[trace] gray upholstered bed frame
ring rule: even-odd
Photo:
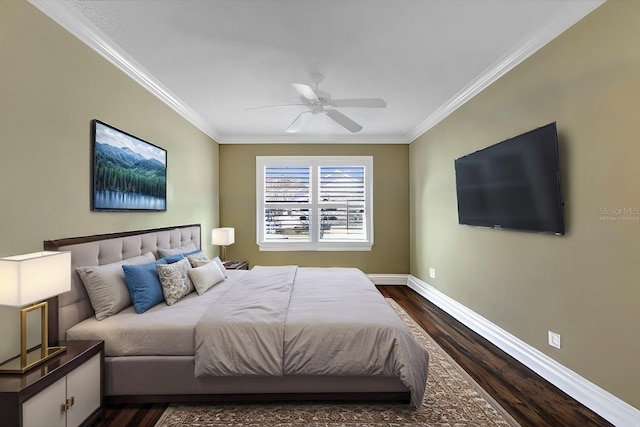
[[[123,357],[105,357],[105,396],[111,402],[179,402],[220,401],[291,400],[389,400],[409,402],[409,391],[398,378],[378,376],[371,377],[303,376],[261,377],[218,377],[198,378],[194,376],[194,356],[127,356]],[[66,330],[77,323],[94,315],[87,293],[75,269],[81,266],[108,264],[151,252],[157,255],[158,248],[178,248],[193,242],[197,248],[201,248],[201,234],[200,225],[195,224],[173,227],[44,241],[44,249],[70,251],[72,262],[72,291],[50,300],[49,334],[51,342],[64,341]]]

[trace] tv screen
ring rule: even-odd
[[[459,224],[502,229],[530,231],[562,235],[564,232],[556,124],[555,122],[462,157],[455,160],[456,189],[457,195]]]

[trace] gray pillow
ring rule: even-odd
[[[156,266],[162,287],[165,301],[168,305],[172,305],[193,291],[194,288],[189,277],[188,271],[191,267],[187,259],[183,258],[182,260],[171,264],[159,264]]]
[[[167,256],[180,254],[189,252],[197,250],[197,249],[194,243],[190,243],[178,248],[165,249],[159,248],[157,250],[159,258],[163,258]]]
[[[122,265],[140,265],[155,262],[155,256],[150,252],[140,256],[109,264],[98,266],[90,266],[78,267],[76,270],[80,277],[87,292],[97,320],[102,320],[117,313],[132,304],[132,301],[126,283]]]

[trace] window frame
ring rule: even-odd
[[[370,251],[374,243],[373,200],[373,156],[256,156],[256,241],[260,251]],[[360,240],[320,240],[320,225],[319,213],[322,206],[318,199],[319,193],[318,184],[320,167],[328,167],[339,166],[364,167],[365,223],[363,227],[365,238]],[[273,166],[302,166],[311,168],[310,177],[310,203],[306,204],[296,203],[297,207],[304,208],[308,205],[311,215],[312,221],[310,225],[308,241],[296,241],[284,239],[275,241],[265,239],[265,211],[270,205],[265,202],[265,168]],[[287,207],[287,203],[285,202],[278,206]]]

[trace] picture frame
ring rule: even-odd
[[[167,185],[167,150],[96,119],[91,122],[91,210],[115,212],[122,211],[167,211],[166,189]]]

